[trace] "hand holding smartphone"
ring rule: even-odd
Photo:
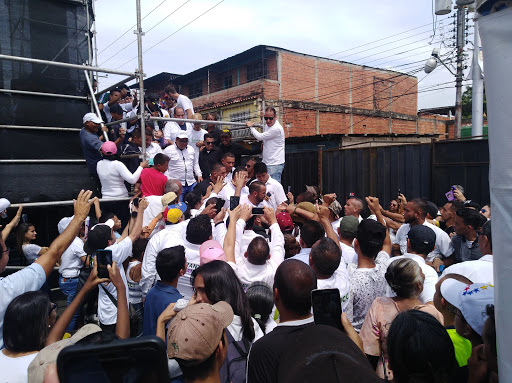
[[[107,267],[108,265],[112,266],[112,251],[110,250],[101,249],[96,251],[97,261],[98,266],[97,267],[98,273],[98,277],[101,278],[109,278],[109,275]]]
[[[342,331],[345,331],[341,322],[342,309],[341,306],[341,301],[339,289],[336,288],[332,289],[316,289],[311,292],[311,297],[315,324],[322,324],[335,327]]]

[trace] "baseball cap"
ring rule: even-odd
[[[167,206],[168,207],[164,208],[163,215],[168,223],[173,224],[177,223],[187,209],[187,205],[183,202],[179,202],[179,203]]]
[[[73,218],[73,216],[69,217],[65,217],[60,220],[57,226],[58,226],[58,230],[59,234],[62,234],[72,220]]]
[[[100,249],[104,249],[108,246],[108,242],[111,238],[111,233],[114,221],[110,219],[105,222],[106,223],[101,223],[94,226],[89,230],[87,239],[84,245],[84,251],[89,255],[93,254],[96,250]]]
[[[359,223],[356,237],[358,240],[364,237],[370,238],[369,243],[380,244],[381,246],[386,236],[386,227],[382,224],[374,220],[370,219],[364,219]],[[346,218],[345,216],[342,221],[343,222]]]
[[[357,218],[353,216],[344,216],[340,223],[339,230],[341,234],[347,237],[354,237],[356,236],[358,232],[359,222]]]
[[[481,335],[483,330],[484,324],[487,318],[486,310],[486,306],[490,304],[494,304],[494,286],[490,283],[476,283],[469,285],[451,278],[447,278],[442,283],[440,287],[442,296],[451,304],[460,310],[465,320],[475,332]]]
[[[293,221],[289,213],[285,212],[281,212],[276,215],[277,222],[282,232],[289,231],[293,229]]]
[[[214,240],[208,240],[201,245],[199,250],[200,258],[200,265],[202,265],[212,261],[217,260],[226,261],[226,257],[223,249],[219,242]]]
[[[185,139],[185,138],[188,139],[188,136],[186,132],[185,131],[181,131],[177,134],[176,138]]]
[[[408,239],[413,243],[419,245],[426,250],[428,250],[427,253],[431,252],[434,249],[436,241],[436,235],[434,231],[430,228],[424,225],[413,225],[410,229],[407,235]]]
[[[316,213],[316,209],[314,205],[310,202],[301,202],[295,206],[298,208],[300,208],[308,211],[314,213]],[[300,215],[294,212],[291,216],[294,222],[304,223],[307,219]]]
[[[103,123],[103,120],[94,113],[88,113],[83,116],[83,124],[84,124],[89,121],[91,121],[98,124]]]
[[[164,211],[170,203],[176,200],[177,196],[174,192],[168,192],[161,197],[162,206],[164,207]]]
[[[427,213],[433,218],[435,218],[440,215],[437,205],[430,201],[425,201],[427,205]]]
[[[339,219],[341,215],[341,213],[343,209],[340,203],[336,200],[335,200],[328,206],[329,210],[331,210],[335,217],[335,219]]]
[[[202,303],[189,306],[179,312],[170,324],[167,334],[167,352],[169,358],[178,358],[183,361],[188,365],[192,366],[200,364],[209,358],[216,349],[223,335],[224,330],[233,320],[234,314],[230,305],[224,301],[220,301],[213,305]]]
[[[107,141],[103,143],[101,147],[101,150],[104,155],[113,155],[117,153],[117,148],[116,144],[112,141]]]
[[[28,367],[28,381],[36,383],[42,383],[44,380],[44,374],[48,365],[56,363],[59,354],[62,349],[75,344],[82,339],[92,334],[102,331],[100,327],[94,324],[87,324],[80,328],[72,337],[58,341],[42,349],[33,360]]]
[[[3,218],[7,218],[7,214],[5,211],[10,205],[10,201],[5,198],[0,198],[0,209],[1,217]]]

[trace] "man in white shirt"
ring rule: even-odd
[[[112,250],[112,261],[116,263],[125,286],[126,290],[126,300],[129,295],[128,287],[125,273],[123,263],[127,259],[132,255],[132,246],[134,241],[138,239],[142,231],[142,227],[143,213],[148,204],[144,197],[139,201],[138,214],[131,232],[126,238],[117,243],[112,229],[113,225],[113,221],[102,224],[97,224],[89,231],[87,240],[84,245],[84,249],[87,254],[92,255],[99,249]],[[98,302],[98,319],[103,330],[115,332],[115,327],[117,320],[117,290],[112,282],[106,286],[101,285],[99,289]],[[116,304],[112,301],[115,300]]]
[[[196,152],[196,156],[200,157],[199,156],[200,149],[205,145],[204,141],[204,137],[207,131],[201,128],[201,123],[194,123],[190,129],[190,126],[187,130],[187,134],[189,139],[189,144],[194,148]],[[202,120],[202,115],[199,113],[195,113],[192,119],[198,120]]]
[[[263,162],[259,162],[254,165],[254,173],[259,181],[265,184],[266,188],[267,202],[272,209],[276,210],[279,205],[287,200],[284,190],[282,186],[278,181],[274,179],[269,175],[267,165]]]
[[[251,132],[256,139],[263,142],[262,160],[267,165],[270,176],[279,182],[281,182],[281,176],[284,168],[285,160],[285,134],[281,125],[276,118],[276,110],[271,107],[267,107],[265,111],[264,118],[266,123],[262,133],[260,133],[253,127],[254,123],[250,121],[246,122],[246,125],[251,128]]]
[[[226,184],[220,192],[219,191],[218,197],[223,199],[225,202],[224,208],[229,209],[230,203],[230,197],[235,196],[246,199],[249,193],[246,183],[248,178],[247,172],[244,167],[237,167],[234,171],[232,180],[226,182]]]
[[[186,114],[188,119],[192,119],[194,114],[193,104],[189,98],[177,92],[174,86],[168,85],[165,89],[165,93],[171,98],[177,102],[177,105],[174,110],[174,114],[175,118],[184,118],[182,117],[176,117],[176,107],[182,107]]]
[[[172,121],[168,121],[165,125],[163,129],[163,133],[164,137],[167,141],[167,145],[172,145],[175,143],[177,135],[182,132],[190,132],[193,128],[191,123],[185,123],[187,122],[180,123]],[[184,110],[180,107],[176,107],[174,113],[174,118],[185,118],[186,116]]]
[[[196,184],[194,173],[197,177],[198,182],[202,182],[202,174],[199,166],[198,159],[195,154],[195,150],[190,146],[188,144],[188,135],[183,131],[177,135],[175,145],[172,145],[166,148],[163,153],[167,155],[170,158],[168,171],[166,173],[167,177],[179,180],[183,186],[182,194],[180,196],[180,201],[183,201],[184,196],[189,192],[192,191]]]
[[[259,181],[253,181],[249,187],[249,195],[240,197],[240,203],[241,205],[245,204],[249,204],[253,207],[258,208],[263,208],[269,206],[265,200],[266,196],[266,185]]]
[[[338,231],[338,235],[340,239],[340,245],[342,252],[342,258],[346,265],[352,264],[357,266],[358,262],[358,256],[356,252],[353,247],[353,243],[358,231],[359,222],[356,217],[350,216],[346,216],[341,222]]]
[[[309,256],[309,263],[317,277],[317,281],[318,289],[327,289],[336,288],[340,291],[340,296],[343,312],[347,306],[349,299],[349,279],[345,263],[341,261],[341,251],[338,245],[330,238],[324,237],[312,247]]]
[[[273,284],[275,273],[278,267],[284,260],[284,237],[277,222],[275,212],[269,207],[264,208],[264,215],[270,226],[271,238],[270,246],[264,238],[260,236],[255,237],[250,243],[244,255],[240,254],[240,244],[243,234],[243,229],[247,221],[252,217],[251,208],[247,205],[243,205],[230,212],[230,226],[224,242],[224,247],[226,255],[226,260],[236,263],[235,271],[245,288],[253,282],[265,282],[270,286]]]
[[[235,164],[235,155],[229,152],[228,152],[223,155],[221,159],[221,163],[225,166],[226,170],[226,172],[225,181],[228,182],[232,180],[233,175],[233,171]]]
[[[425,225],[432,229],[436,235],[436,244],[434,250],[427,256],[426,261],[430,263],[435,258],[437,254],[441,254],[446,258],[450,256],[453,252],[453,248],[449,236],[442,230],[436,226],[431,224],[426,221],[426,204],[424,200],[420,199],[413,199],[406,204],[403,214],[405,222],[399,229],[396,234],[393,244],[393,254],[395,255],[405,254],[407,251],[407,235],[411,227],[415,225]]]

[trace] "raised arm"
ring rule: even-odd
[[[240,216],[241,211],[243,206],[239,205],[234,209],[229,212],[230,221],[223,245],[224,252],[226,256],[226,261],[229,262],[236,263],[235,256],[235,250],[236,228],[236,224]]]
[[[284,236],[277,222],[276,215],[273,209],[269,207],[264,207],[264,215],[269,224],[271,233],[270,252],[270,264],[276,269],[284,260],[285,255],[284,242]]]
[[[92,204],[94,200],[89,200],[92,194],[92,191],[87,191],[81,190],[76,200],[74,208],[74,216],[65,231],[55,239],[50,246],[47,252],[40,256],[35,262],[41,265],[43,268],[47,277],[51,274],[56,263],[60,258],[63,252],[69,247],[71,243],[77,235],[82,223],[89,213]]]
[[[118,267],[116,265],[115,261],[110,265],[106,265],[109,273],[109,278],[112,282],[116,288],[117,292],[117,312],[116,331],[116,335],[123,339],[129,338],[130,332],[130,327],[129,316],[126,292],[126,289]]]
[[[21,216],[23,208],[22,206],[19,206],[18,210],[16,214],[13,218],[5,227],[2,231],[1,234],[3,241],[7,240],[8,237],[13,228],[17,227],[19,223]]]
[[[372,213],[376,215],[377,222],[381,223],[385,221],[380,208],[379,199],[375,197],[367,196],[366,201]],[[389,235],[389,231],[386,227],[386,238],[385,238],[382,250],[389,254],[391,257],[392,251],[392,247],[391,240]]]
[[[324,228],[327,237],[331,238],[337,245],[340,249],[342,252],[342,249],[340,243],[339,238],[332,227],[328,217],[329,217],[329,211],[328,207],[325,206],[321,206],[317,205],[317,214],[320,219],[320,222]]]

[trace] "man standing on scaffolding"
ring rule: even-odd
[[[281,176],[284,168],[285,160],[285,136],[283,128],[276,118],[276,110],[271,107],[267,107],[264,114],[265,124],[262,134],[252,127],[254,124],[251,120],[246,122],[247,127],[251,128],[251,132],[256,139],[263,142],[262,161],[267,165],[268,173],[271,177],[281,183]]]
[[[187,119],[193,119],[194,111],[192,102],[189,98],[177,92],[174,86],[169,85],[165,87],[164,93],[177,102],[177,107],[182,107],[185,112]]]

